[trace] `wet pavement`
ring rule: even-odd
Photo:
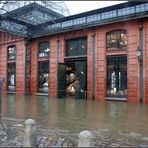
[[[95,136],[93,140],[94,146],[105,147],[148,147],[148,109],[148,105],[136,104],[128,103],[124,102],[106,101],[98,101],[90,100],[92,101],[69,99],[59,99],[51,98],[40,96],[26,96],[28,97],[21,96],[17,96],[10,95],[3,97],[2,116],[2,120],[5,127],[9,138],[5,141],[0,143],[0,147],[12,147],[16,146],[21,147],[23,143],[24,123],[26,119],[30,118],[34,119],[37,123],[38,130],[37,133],[37,146],[40,147],[46,146],[67,147],[77,147],[78,134],[83,130],[88,130],[94,133]]]

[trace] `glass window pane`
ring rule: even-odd
[[[87,42],[86,38],[82,39],[79,39],[78,42],[78,48],[77,46],[78,51],[78,55],[87,55]]]
[[[74,56],[87,55],[87,38],[79,38],[77,39],[71,39],[66,41],[66,56]]]
[[[107,96],[112,97],[126,97],[127,95],[127,56],[108,56],[107,59]]]
[[[8,60],[16,59],[16,46],[12,45],[14,46],[9,46],[8,49]]]
[[[127,49],[127,34],[125,30],[118,30],[114,31],[107,33],[106,42],[107,51],[108,50],[122,50]]]
[[[49,43],[47,42],[41,42],[39,45],[39,52],[38,56],[41,57],[48,57],[49,55],[49,51],[50,51],[49,47]]]
[[[40,92],[47,93],[48,91],[48,85],[49,81],[48,83],[49,77],[49,61],[44,61],[46,62],[39,62],[38,65],[38,91]]]
[[[8,91],[10,91],[14,92],[15,90],[16,80],[15,82],[16,76],[16,64],[14,63],[8,63],[7,68],[8,68],[7,71],[8,76],[7,79],[7,87]]]
[[[66,43],[67,47],[66,48],[66,56],[76,56],[77,54],[77,44],[76,40],[68,40]]]

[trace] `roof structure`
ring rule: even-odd
[[[24,22],[27,23],[34,25],[36,25],[47,22],[48,21],[52,21],[56,19],[58,19],[64,17],[64,16],[54,11],[44,7],[36,3],[32,3],[32,4],[27,5],[23,7],[21,7],[19,8],[6,13],[5,15],[4,13],[4,16],[8,16]]]
[[[52,9],[49,9],[49,3],[44,4],[44,7],[40,0],[39,1],[35,2],[31,1],[30,0],[28,4],[27,1],[9,1],[11,2],[6,2],[0,10],[0,16],[1,20],[0,29],[12,33],[19,35],[27,36],[31,36],[32,32],[32,29],[35,29],[35,25],[36,26],[39,24],[51,21],[54,22],[55,19],[58,19],[64,17],[63,12],[61,12],[61,14],[56,12],[56,11],[57,10],[53,11],[53,2],[52,5]],[[56,4],[56,8],[58,8],[57,6]],[[61,9],[62,9],[62,6],[61,5]],[[67,8],[63,8],[64,9],[66,9]],[[46,2],[45,0],[44,2]],[[40,2],[40,4],[38,3]],[[41,3],[42,5],[40,5]]]
[[[87,27],[102,25],[110,23],[118,22],[122,20],[128,20],[140,18],[148,17],[148,2],[126,2],[124,3],[115,5],[104,8],[94,10],[78,14],[70,16],[64,17],[50,10],[44,10],[44,7],[38,4],[33,4],[33,3],[26,7],[26,6],[23,7],[10,12],[4,15],[5,16],[3,17],[7,19],[2,19],[1,27],[2,27],[11,32],[12,32],[24,35],[24,36],[33,38],[36,37],[53,34],[61,32],[73,30],[82,28]],[[45,12],[56,18],[51,19],[49,18],[43,18],[45,19],[39,17],[38,13]],[[12,26],[10,22],[14,24]],[[18,28],[14,29],[14,26]],[[34,17],[34,19],[32,18],[30,17]],[[33,7],[34,9],[31,8]],[[21,15],[16,15],[19,14]],[[24,18],[26,17],[27,19]],[[43,20],[46,19],[45,21]],[[7,29],[10,28],[12,29]]]
[[[69,9],[67,7],[64,2],[65,1],[56,1],[46,0],[42,1],[42,0],[41,1],[37,0],[29,1],[21,1],[15,0],[13,1],[0,1],[0,3],[4,4],[3,5],[3,9],[1,9],[1,13],[6,13],[17,9],[31,4],[33,3],[38,4],[43,7],[44,7],[44,9],[52,10],[53,11],[64,16],[66,16],[70,15]]]

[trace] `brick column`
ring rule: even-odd
[[[134,102],[138,103],[139,101],[139,71],[139,65],[137,55],[137,51],[136,51],[138,47],[139,40],[138,39],[138,29],[136,21],[134,24],[134,22],[130,24],[128,28],[128,50],[127,63],[128,61],[127,66],[127,76],[128,86],[127,91],[128,89],[128,100],[126,101],[130,102]]]
[[[49,83],[50,89],[49,87],[50,91],[49,89],[50,95],[49,93],[50,97],[56,97],[57,95],[57,84],[56,86],[57,82],[57,67],[56,69],[57,63],[57,39],[58,38],[54,37],[52,39],[51,37],[50,44],[50,50],[51,48],[50,53],[50,79],[49,81],[50,85]]]
[[[105,99],[106,93],[106,57],[105,52],[106,54],[105,50],[106,52],[105,42],[106,44],[105,40],[106,41],[105,37],[106,33],[104,29],[102,28],[101,28],[97,30],[97,54],[96,59],[97,57],[97,61],[96,65],[97,63],[96,70],[97,68],[96,77],[96,84],[97,82],[96,89],[97,89],[96,92],[96,99],[103,100]]]
[[[143,30],[143,34],[144,32],[143,39],[143,81],[144,85],[143,83],[144,87],[144,92],[143,90],[144,94],[144,103],[148,103],[148,20],[144,20],[144,22],[143,27],[144,25]]]
[[[38,47],[37,39],[36,39],[32,41],[31,48],[31,94],[36,95],[38,86],[38,77],[37,79],[38,71],[38,65],[37,61],[38,55],[37,56],[38,51],[37,53]]]
[[[23,95],[24,93],[24,69],[25,71],[24,64],[24,53],[25,55],[24,50],[25,46],[24,45],[24,41],[21,41],[17,43],[16,46],[16,94],[18,94]]]
[[[87,40],[88,47],[87,52],[87,99],[92,99],[92,34],[91,29],[88,33]]]

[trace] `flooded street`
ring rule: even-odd
[[[31,118],[37,121],[38,130],[37,132],[38,144],[39,148],[44,146],[49,147],[62,147],[66,145],[66,147],[77,147],[78,135],[82,130],[89,130],[95,134],[94,141],[94,146],[101,147],[119,147],[124,146],[131,147],[148,147],[148,108],[148,104],[138,104],[115,101],[82,100],[69,98],[63,99],[50,98],[46,96],[22,96],[9,95],[3,96],[2,103],[2,120],[7,129],[8,137],[7,141],[0,143],[0,146],[7,147],[21,147],[23,143],[24,127],[24,121],[29,118]],[[69,141],[67,144],[65,141]]]
[[[127,103],[126,102],[104,101],[97,101],[92,100],[88,101],[84,100],[66,99],[61,99],[49,98],[45,96],[21,96],[10,95],[3,97],[3,102],[2,113],[3,119],[7,118],[20,120],[24,121],[26,119],[31,118],[37,121],[37,123],[46,128],[52,128],[68,130],[71,132],[79,132],[85,129],[95,131],[102,129],[108,130],[112,133],[116,134],[121,132],[124,133],[138,133],[144,136],[148,136],[148,103],[147,105]]]

